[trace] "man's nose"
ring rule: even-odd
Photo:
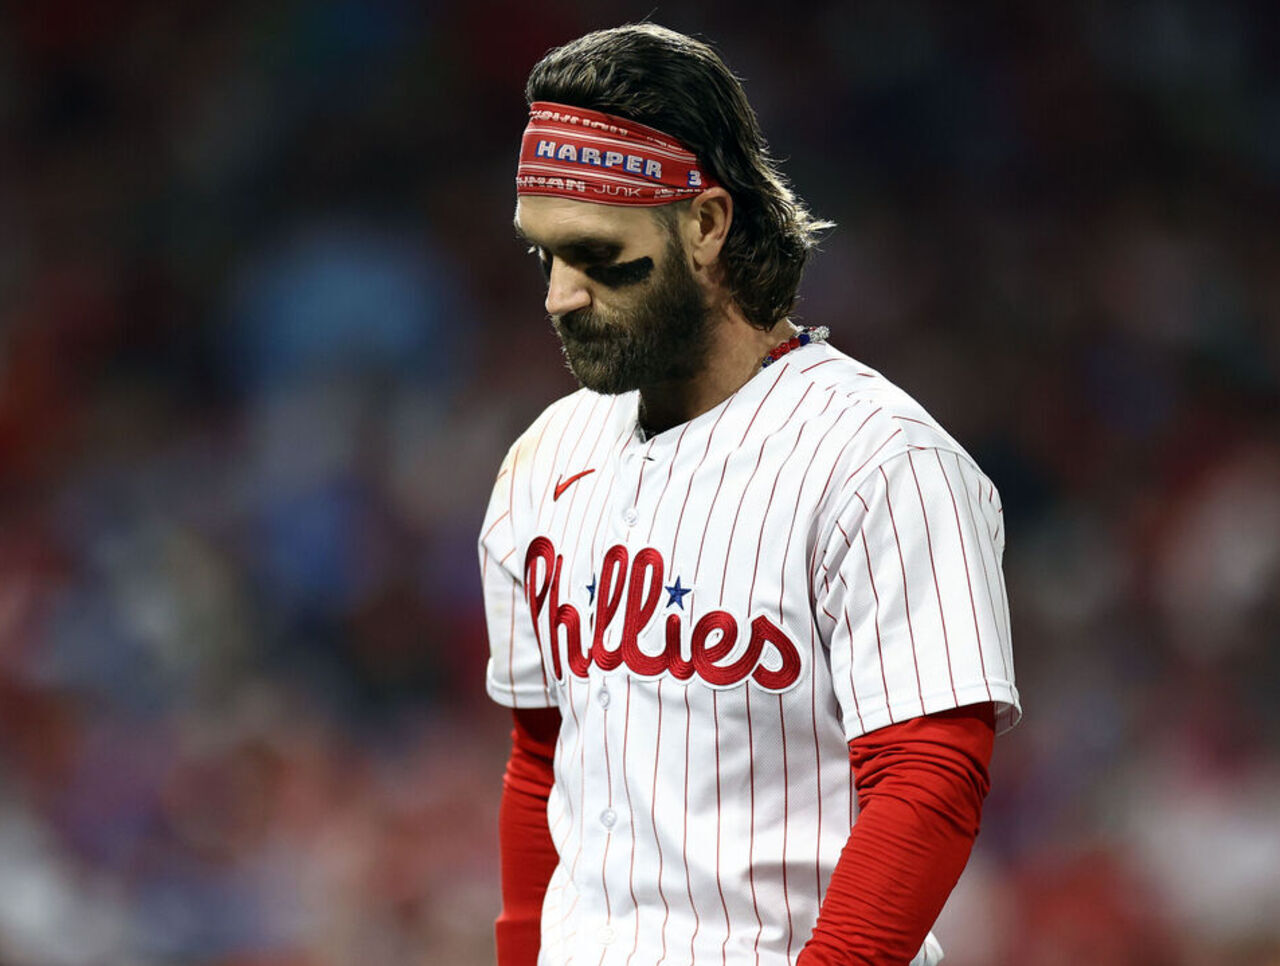
[[[552,263],[545,304],[548,315],[562,315],[589,306],[591,299],[586,284],[585,275],[580,271],[566,264],[560,258],[554,258]]]

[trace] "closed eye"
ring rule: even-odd
[[[552,260],[549,252],[539,246],[531,245],[526,253],[536,256],[545,281],[550,282]]]
[[[579,267],[592,279],[609,288],[620,288],[638,284],[647,280],[654,268],[653,260],[647,256],[625,262],[614,262],[620,246],[606,244],[593,249],[583,245],[573,245],[565,254],[566,259]],[[554,257],[545,247],[530,244],[527,253],[537,257],[544,279],[549,282]]]
[[[606,265],[588,267],[584,270],[588,276],[609,288],[620,288],[641,283],[648,279],[654,268],[653,260],[646,256],[631,261]]]

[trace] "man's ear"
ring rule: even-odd
[[[689,217],[685,223],[686,237],[689,252],[697,268],[706,269],[716,263],[726,240],[733,219],[733,201],[729,193],[722,186],[705,190],[690,202]]]

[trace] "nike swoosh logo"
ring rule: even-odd
[[[585,476],[595,472],[594,468],[582,471],[573,475],[566,479],[558,480],[554,488],[553,495],[553,501],[558,500],[563,493],[573,484]]]

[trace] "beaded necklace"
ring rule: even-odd
[[[829,335],[829,330],[826,326],[812,327],[805,327],[801,326],[796,335],[778,345],[767,354],[762,361],[761,368],[767,367],[786,354],[807,344],[825,342]]]

